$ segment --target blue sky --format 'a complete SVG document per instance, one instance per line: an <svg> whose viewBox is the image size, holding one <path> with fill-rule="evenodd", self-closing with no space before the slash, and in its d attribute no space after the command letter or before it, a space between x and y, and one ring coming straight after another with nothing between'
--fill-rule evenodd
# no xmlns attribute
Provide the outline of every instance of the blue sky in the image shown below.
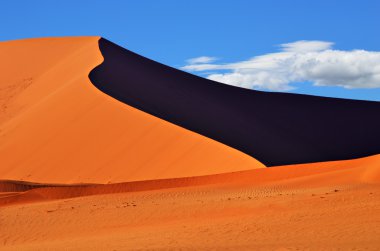
<svg viewBox="0 0 380 251"><path fill-rule="evenodd" d="M237 63L262 55L281 51L281 44L291 43L302 40L331 42L335 44L330 49L350 52L358 49L373 52L380 52L380 35L379 31L380 21L380 0L320 0L316 1L294 0L285 1L264 0L260 1L248 0L202 0L182 1L178 0L100 1L43 1L13 0L0 2L0 41L33 37L85 35L100 35L120 45L145 56L177 68L184 67L187 59L206 56L219 58L218 64ZM380 100L380 88L376 86L369 89L362 88L348 89L332 85L316 87L307 79L290 85L294 88L287 91L317 95L374 100ZM195 74L207 76L207 72L195 72ZM231 69L212 72L228 73ZM365 57L363 63L368 69L368 65Z"/></svg>

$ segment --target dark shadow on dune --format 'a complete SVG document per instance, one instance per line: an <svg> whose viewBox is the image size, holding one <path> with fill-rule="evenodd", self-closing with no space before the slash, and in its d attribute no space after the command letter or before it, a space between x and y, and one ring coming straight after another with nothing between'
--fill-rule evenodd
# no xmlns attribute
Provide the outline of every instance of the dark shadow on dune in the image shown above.
<svg viewBox="0 0 380 251"><path fill-rule="evenodd" d="M219 83L192 75L161 64L143 57L125 49L105 39L101 39L98 44L105 61L90 73L91 82L100 90L126 104L235 148L257 159L268 166L336 160L357 158L380 153L380 102L363 101L331 98L295 94L262 92L244 89Z"/></svg>
<svg viewBox="0 0 380 251"><path fill-rule="evenodd" d="M52 184L46 183L40 183L24 181L8 180L0 180L0 193L9 192L22 192L30 190L39 188L58 187L71 187L69 186L82 187L91 186L95 184L86 183L76 184L67 184L69 185L62 184L58 184L50 183Z"/></svg>

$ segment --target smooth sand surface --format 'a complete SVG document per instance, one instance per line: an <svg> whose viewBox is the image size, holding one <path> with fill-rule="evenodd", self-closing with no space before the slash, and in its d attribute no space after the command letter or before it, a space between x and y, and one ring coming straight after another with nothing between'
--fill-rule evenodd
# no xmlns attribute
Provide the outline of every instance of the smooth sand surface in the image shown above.
<svg viewBox="0 0 380 251"><path fill-rule="evenodd" d="M0 43L0 67L2 71L0 78L0 179L20 180L48 183L110 183L152 179L193 176L260 168L265 166L253 158L234 149L200 135L167 122L128 106L103 93L93 86L88 77L89 72L103 61L98 45L99 37L71 37L18 40Z"/></svg>
<svg viewBox="0 0 380 251"><path fill-rule="evenodd" d="M0 231L1 250L202 250L379 250L380 243L380 155L352 160L278 167L210 176L179 179L170 179L152 184L148 181L119 184L38 188L24 192L4 193L0 200L0 220L3 231ZM9 187L10 182L2 188Z"/></svg>

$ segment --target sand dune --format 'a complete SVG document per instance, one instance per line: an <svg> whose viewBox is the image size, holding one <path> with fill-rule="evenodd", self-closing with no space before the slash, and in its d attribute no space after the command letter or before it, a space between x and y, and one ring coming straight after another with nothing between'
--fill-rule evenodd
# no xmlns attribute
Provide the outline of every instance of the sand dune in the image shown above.
<svg viewBox="0 0 380 251"><path fill-rule="evenodd" d="M35 39L5 42L0 42L0 68L5 69L0 76L0 179L21 180L46 183L109 183L164 178L192 176L259 168L264 166L253 158L222 144L152 116L119 102L96 89L88 79L89 72L97 65L101 63L103 59L98 47L99 37L81 37L77 38L57 38Z"/></svg>
<svg viewBox="0 0 380 251"><path fill-rule="evenodd" d="M298 101L287 107L292 109L302 101L320 111L327 104L335 105L328 117L341 109L360 114L331 124L334 130L323 133L328 126L327 120L321 120L316 124L307 115L302 123L311 130L322 123L322 128L311 137L287 126L280 125L271 112L279 106L268 106L267 113L259 112L260 123L251 128L241 121L251 121L245 110L237 111L239 104L225 114L217 113L198 124L216 130L210 135L178 123L178 113L173 117L159 116L168 103L153 113L151 101L158 97L136 96L134 91L143 90L144 86L123 93L122 98L100 90L114 88L114 83L103 82L92 83L87 75L111 70L109 63L103 63L104 50L100 51L98 45L99 37L75 37L21 40L0 43L0 69L4 69L0 77L0 250L375 250L380 250L380 157L378 150L378 118L372 117L372 124L367 124L366 117L378 111L378 103L349 101L283 94L273 94L284 102L291 97ZM273 157L268 163L297 163L303 160L332 159L345 156L344 160L286 165L267 168L254 158L240 151L247 142L256 149L259 157L265 159ZM185 76L184 84L195 77L171 69L166 85L162 80L162 72L149 70L148 79L155 75L161 87L173 84L171 77ZM336 132L342 137L359 123L356 134L342 143L333 138L328 138L331 132ZM203 116L214 108L188 113L182 103L172 111L184 111L184 122L197 112ZM136 85L140 67L124 70L133 73L127 89ZM210 136L224 135L230 125L236 126L235 122L244 126L239 130L229 130L230 139ZM272 100L272 94L255 93L261 103ZM264 133L254 141L245 137L250 130ZM131 54L132 63L146 65L146 59ZM171 87L169 93L178 92L180 98L189 90ZM207 92L216 106L220 105L218 95ZM218 129L215 124L228 117L230 122ZM348 125L341 134L334 129L341 123ZM240 119L224 116L234 110ZM221 143L231 143L233 139L235 149ZM346 157L357 155L368 157L352 159ZM295 125L292 115L285 120ZM215 83L218 89L231 88ZM242 93L240 89L232 88L234 93ZM139 108L140 101L149 106ZM296 146L282 151L289 144ZM125 97L133 97L128 104ZM322 149L326 141L331 144ZM271 98L260 99L268 94Z"/></svg>
<svg viewBox="0 0 380 251"><path fill-rule="evenodd" d="M377 250L380 244L379 240L380 228L377 223L380 219L380 154L366 158L351 160L278 167L199 177L148 181L103 185L83 185L36 188L22 192L9 193L11 182L1 187L8 187L8 194L0 198L0 218L2 225L8 231L0 231L2 250L133 250L137 249L232 250L337 250ZM25 189L25 184L17 184L13 188L20 187Z"/></svg>
<svg viewBox="0 0 380 251"><path fill-rule="evenodd" d="M6 197L0 198L0 205L46 200L50 200L93 195L143 191L150 191L154 190L213 185L233 185L248 184L253 187L256 186L282 186L296 188L309 188L336 185L369 184L380 184L380 155L376 155L365 158L350 160L283 166L267 169L258 169L236 172L194 177L149 180L112 184L47 184L12 181L0 181L0 192L18 192Z"/></svg>

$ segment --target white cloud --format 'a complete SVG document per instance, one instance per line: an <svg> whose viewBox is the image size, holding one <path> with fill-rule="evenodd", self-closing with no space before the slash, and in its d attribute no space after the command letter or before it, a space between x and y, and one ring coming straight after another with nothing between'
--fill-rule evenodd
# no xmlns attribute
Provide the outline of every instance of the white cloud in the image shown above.
<svg viewBox="0 0 380 251"><path fill-rule="evenodd" d="M279 46L281 47L283 51L294 52L308 52L323 51L331 48L334 43L330 42L320 41L312 41L300 40L302 41L297 41L292 43L288 43L282 44Z"/></svg>
<svg viewBox="0 0 380 251"><path fill-rule="evenodd" d="M290 84L300 82L311 82L317 86L338 86L346 88L380 88L380 52L360 50L346 51L336 50L332 49L333 43L321 41L296 41L298 42L284 44L280 45L281 51L254 57L248 60L226 64L213 64L206 60L203 62L191 63L181 68L185 70L198 72L209 71L227 70L228 72L208 74L207 78L224 83L247 88L283 91L294 89Z"/></svg>
<svg viewBox="0 0 380 251"><path fill-rule="evenodd" d="M210 63L215 61L218 59L215 57L202 56L200 57L192 58L187 60L187 63L190 64L201 64Z"/></svg>

